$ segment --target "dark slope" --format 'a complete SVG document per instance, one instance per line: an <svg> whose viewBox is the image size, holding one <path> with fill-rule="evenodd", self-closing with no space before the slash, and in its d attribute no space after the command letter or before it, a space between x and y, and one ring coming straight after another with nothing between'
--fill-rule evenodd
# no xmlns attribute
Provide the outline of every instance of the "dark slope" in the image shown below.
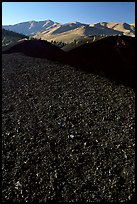
<svg viewBox="0 0 137 204"><path fill-rule="evenodd" d="M85 73L67 65L62 66L60 63L54 63L48 60L28 57L13 53L8 55L4 54L2 60L2 146L2 202L48 202L46 201L62 202L135 202L135 94L132 89L122 85L118 85L100 76Z"/></svg>
<svg viewBox="0 0 137 204"><path fill-rule="evenodd" d="M78 43L73 43L75 42L69 43L63 47L61 49L66 52L67 52L82 45L87 43L91 43L95 41L92 40L94 40L94 36L90 37L85 37L78 40ZM104 38L101 36L97 36L96 35L95 40L101 39L99 38Z"/></svg>
<svg viewBox="0 0 137 204"><path fill-rule="evenodd" d="M19 42L12 46L7 47L4 51L3 49L3 54L7 54L20 52L28 56L42 58L46 58L48 59L62 61L63 59L64 53L61 49L46 41L42 40L26 40Z"/></svg>
<svg viewBox="0 0 137 204"><path fill-rule="evenodd" d="M2 46L4 46L8 44L10 44L16 42L21 39L28 37L26 36L21 34L11 31L3 29L2 30Z"/></svg>
<svg viewBox="0 0 137 204"><path fill-rule="evenodd" d="M117 82L131 87L135 89L135 49L134 50L135 44L135 38L126 36L118 37L120 36L111 36L106 38L100 39L92 43L87 43L83 45L73 48L66 52L52 44L46 41L42 40L25 40L14 45L8 46L3 50L3 53L7 54L9 53L20 52L28 56L42 58L46 58L51 60L60 61L60 62L72 65L87 72L87 71L93 73L100 74L108 78Z"/></svg>
<svg viewBox="0 0 137 204"><path fill-rule="evenodd" d="M81 68L86 71L96 73L101 73L103 74L110 79L114 80L119 83L122 83L129 86L135 89L135 38L127 36L111 36L96 41L96 42L91 43L87 43L71 50L67 52L68 56L68 63L79 68Z"/></svg>

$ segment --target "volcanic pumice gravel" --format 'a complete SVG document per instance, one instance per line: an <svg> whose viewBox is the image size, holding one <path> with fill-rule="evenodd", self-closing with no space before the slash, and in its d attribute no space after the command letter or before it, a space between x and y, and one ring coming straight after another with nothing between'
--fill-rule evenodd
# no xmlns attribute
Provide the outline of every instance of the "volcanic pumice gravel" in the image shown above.
<svg viewBox="0 0 137 204"><path fill-rule="evenodd" d="M104 78L93 74L86 73L68 65L64 65L57 62L53 62L48 60L28 57L17 54L12 54L8 55L3 55L2 61L3 65L2 70L2 202L19 202L23 201L28 202L44 202L48 201L69 202L116 202L135 201L135 94L133 90L123 85L119 85Z"/></svg>

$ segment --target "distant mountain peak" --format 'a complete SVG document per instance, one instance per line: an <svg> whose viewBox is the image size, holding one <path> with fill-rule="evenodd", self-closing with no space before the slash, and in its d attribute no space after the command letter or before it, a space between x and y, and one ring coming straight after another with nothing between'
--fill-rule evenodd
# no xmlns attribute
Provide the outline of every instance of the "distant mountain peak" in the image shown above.
<svg viewBox="0 0 137 204"><path fill-rule="evenodd" d="M77 21L74 21L69 23L73 24L81 24L81 23Z"/></svg>
<svg viewBox="0 0 137 204"><path fill-rule="evenodd" d="M52 28L52 26L54 27L59 23L56 23L53 21L49 19L47 20L42 21L38 21L30 20L32 21L22 22L17 24L11 25L2 26L4 29L13 31L19 33L27 35L34 35L39 32L41 32L47 29Z"/></svg>
<svg viewBox="0 0 137 204"><path fill-rule="evenodd" d="M106 34L104 35L122 34L134 36L135 34L135 24L128 24L125 22L121 23L115 22L108 22L102 21L104 22L98 22L94 24L87 24L76 21L69 22L64 24L61 24L57 22L52 21L51 19L46 19L48 20L41 21L37 21L33 20L16 24L14 25L2 26L4 29L27 35L31 35L36 37L38 33L42 36L45 36L44 39L55 39L58 34L60 40L64 39L63 35L65 35L65 39L67 39L67 35L71 35L75 37L72 38L79 36L96 35Z"/></svg>

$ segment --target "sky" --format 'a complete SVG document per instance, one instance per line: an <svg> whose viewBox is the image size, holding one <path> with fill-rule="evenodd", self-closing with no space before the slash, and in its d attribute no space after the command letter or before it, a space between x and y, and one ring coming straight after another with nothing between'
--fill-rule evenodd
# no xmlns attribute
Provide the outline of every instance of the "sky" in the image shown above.
<svg viewBox="0 0 137 204"><path fill-rule="evenodd" d="M2 2L2 25L12 25L18 23L35 20L36 21L41 21L51 19L49 20L63 24L75 21L82 22L80 23L92 24L100 22L118 22L120 23L125 22L131 24L131 23L135 23L135 2Z"/></svg>

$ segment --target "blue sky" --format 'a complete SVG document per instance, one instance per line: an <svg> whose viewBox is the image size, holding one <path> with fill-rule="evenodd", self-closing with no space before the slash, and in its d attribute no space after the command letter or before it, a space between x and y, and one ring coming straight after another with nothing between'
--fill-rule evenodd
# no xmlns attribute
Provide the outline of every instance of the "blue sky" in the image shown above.
<svg viewBox="0 0 137 204"><path fill-rule="evenodd" d="M74 21L78 21L82 23L86 23L89 24L106 21L113 22L125 22L131 24L131 23L135 23L135 2L3 2L2 5L2 25L11 25L22 22L34 20L38 21L50 19L56 22L63 23L61 24L66 23Z"/></svg>

